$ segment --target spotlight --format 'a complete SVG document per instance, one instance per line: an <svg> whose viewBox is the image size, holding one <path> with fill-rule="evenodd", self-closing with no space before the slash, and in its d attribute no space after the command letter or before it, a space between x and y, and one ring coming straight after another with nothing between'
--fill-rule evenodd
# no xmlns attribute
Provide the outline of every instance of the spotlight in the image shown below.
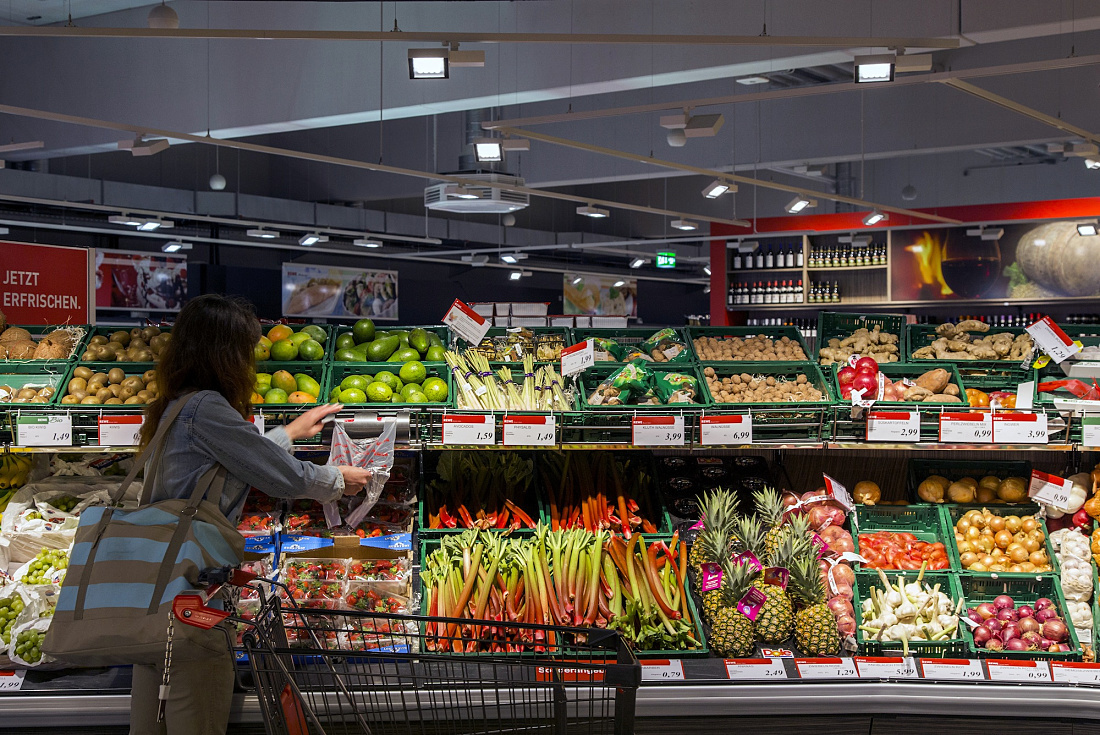
<svg viewBox="0 0 1100 735"><path fill-rule="evenodd" d="M503 162L504 148L502 144L502 139L496 138L480 138L475 140L473 144L475 156L478 162Z"/></svg>
<svg viewBox="0 0 1100 735"><path fill-rule="evenodd" d="M726 193L734 193L738 191L736 185L730 184L720 180L715 180L702 191L705 198L710 199L715 199Z"/></svg>
<svg viewBox="0 0 1100 735"><path fill-rule="evenodd" d="M644 258L639 257L632 260L630 264L630 268L635 269L642 267L646 261Z"/></svg>
<svg viewBox="0 0 1100 735"><path fill-rule="evenodd" d="M671 147L683 147L686 143L687 137L683 129L673 129L668 132L666 137L668 145Z"/></svg>
<svg viewBox="0 0 1100 735"><path fill-rule="evenodd" d="M357 246L374 249L382 247L382 243L376 240L365 238L358 238L353 241L353 244Z"/></svg>
<svg viewBox="0 0 1100 735"><path fill-rule="evenodd" d="M883 221L888 220L888 214L887 214L876 209L866 215L862 220L865 225L872 226Z"/></svg>
<svg viewBox="0 0 1100 735"><path fill-rule="evenodd" d="M693 231L698 229L698 223L688 220L678 219L671 222L671 227L684 231Z"/></svg>
<svg viewBox="0 0 1100 735"><path fill-rule="evenodd" d="M788 213L795 214L800 212L805 209L815 207L818 203L814 200L801 196L797 196L787 204L785 208Z"/></svg>
<svg viewBox="0 0 1100 735"><path fill-rule="evenodd" d="M267 230L263 228L257 229L250 229L246 231L246 236L264 239L274 239L279 237L279 233L271 230Z"/></svg>
<svg viewBox="0 0 1100 735"><path fill-rule="evenodd" d="M481 50L465 51L458 50L458 44L454 44L447 55L448 63L450 67L458 68L461 67L485 67L485 52Z"/></svg>
<svg viewBox="0 0 1100 735"><path fill-rule="evenodd" d="M179 241L170 241L161 246L162 251L166 253L173 253L182 250L190 250L193 245Z"/></svg>
<svg viewBox="0 0 1100 735"><path fill-rule="evenodd" d="M713 273L709 265L705 266L704 266L703 270L706 275L709 276Z"/></svg>
<svg viewBox="0 0 1100 735"><path fill-rule="evenodd" d="M758 75L739 78L735 80L738 84L747 85L756 85L769 83L770 80L766 77Z"/></svg>
<svg viewBox="0 0 1100 735"><path fill-rule="evenodd" d="M715 136L724 123L724 118L722 114L689 115L684 113L660 117L660 123L661 127L671 130L683 130L683 138L710 137ZM669 143L673 145L670 135Z"/></svg>
<svg viewBox="0 0 1100 735"><path fill-rule="evenodd" d="M530 139L514 138L504 138L501 143L504 151L530 151Z"/></svg>
<svg viewBox="0 0 1100 735"><path fill-rule="evenodd" d="M144 219L139 219L124 213L119 215L113 215L108 218L108 223L137 227L144 223Z"/></svg>
<svg viewBox="0 0 1100 735"><path fill-rule="evenodd" d="M580 284L581 283L583 279L582 277L578 276L573 279L571 283L575 286Z"/></svg>
<svg viewBox="0 0 1100 735"><path fill-rule="evenodd" d="M299 238L298 242L302 246L308 247L320 242L327 242L329 238L327 235L321 235L317 233L307 233Z"/></svg>
<svg viewBox="0 0 1100 735"><path fill-rule="evenodd" d="M501 261L507 264L514 264L518 262L517 258L511 254L503 254L499 257Z"/></svg>
<svg viewBox="0 0 1100 735"><path fill-rule="evenodd" d="M894 80L896 55L891 53L888 54L854 56L854 80L858 83L890 82Z"/></svg>
<svg viewBox="0 0 1100 735"><path fill-rule="evenodd" d="M1100 158L1096 157L1087 157L1084 159L1084 163L1087 169L1091 170L1095 170L1100 169Z"/></svg>
<svg viewBox="0 0 1100 735"><path fill-rule="evenodd" d="M610 214L609 210L596 207L592 205L586 205L577 208L576 210L577 214L593 218L607 218Z"/></svg>
<svg viewBox="0 0 1100 735"><path fill-rule="evenodd" d="M511 271L509 275L510 280L516 281L521 279L523 275L521 271Z"/></svg>
<svg viewBox="0 0 1100 735"><path fill-rule="evenodd" d="M614 282L613 287L619 288L625 285L625 281L621 280Z"/></svg>
<svg viewBox="0 0 1100 735"><path fill-rule="evenodd" d="M138 231L154 231L158 229L169 229L175 226L173 222L161 219L146 219L137 226Z"/></svg>
<svg viewBox="0 0 1100 735"><path fill-rule="evenodd" d="M1083 222L1077 224L1077 230L1080 236L1096 236L1098 233L1098 226L1096 222Z"/></svg>
<svg viewBox="0 0 1100 735"><path fill-rule="evenodd" d="M408 49L408 55L409 73L410 79L442 79L449 78L449 66L448 51L444 49Z"/></svg>

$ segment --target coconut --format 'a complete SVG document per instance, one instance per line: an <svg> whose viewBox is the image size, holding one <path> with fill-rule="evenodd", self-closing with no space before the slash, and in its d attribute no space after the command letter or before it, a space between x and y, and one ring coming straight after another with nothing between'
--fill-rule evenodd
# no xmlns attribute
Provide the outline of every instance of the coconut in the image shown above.
<svg viewBox="0 0 1100 735"><path fill-rule="evenodd" d="M6 330L7 326L6 316L0 310L0 332Z"/></svg>
<svg viewBox="0 0 1100 735"><path fill-rule="evenodd" d="M66 359L72 349L48 337L39 342L33 353L33 359Z"/></svg>
<svg viewBox="0 0 1100 735"><path fill-rule="evenodd" d="M57 329L46 335L46 339L52 340L54 342L71 351L76 339L75 335L71 331L64 329Z"/></svg>
<svg viewBox="0 0 1100 735"><path fill-rule="evenodd" d="M8 350L6 345L0 343L0 359L6 359L8 356Z"/></svg>
<svg viewBox="0 0 1100 735"><path fill-rule="evenodd" d="M33 359L37 346L33 340L27 339L8 342L5 345L8 351L8 357L12 359Z"/></svg>
<svg viewBox="0 0 1100 735"><path fill-rule="evenodd" d="M27 330L16 327L9 327L0 334L0 342L8 343L26 340L29 341L32 339L31 334Z"/></svg>

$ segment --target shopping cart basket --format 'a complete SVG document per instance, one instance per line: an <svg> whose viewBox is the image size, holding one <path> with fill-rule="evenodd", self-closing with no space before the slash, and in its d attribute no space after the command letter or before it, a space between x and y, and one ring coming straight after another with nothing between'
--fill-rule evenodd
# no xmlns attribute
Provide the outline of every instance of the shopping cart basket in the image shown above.
<svg viewBox="0 0 1100 735"><path fill-rule="evenodd" d="M210 630L224 620L244 628L240 645L222 625L232 649L246 655L268 735L287 735L355 733L382 735L411 733L461 735L478 733L633 734L636 692L641 680L640 664L617 632L593 628L572 628L505 622L388 614L351 610L300 607L273 582L259 579L260 604L253 620L205 606L218 581L203 595L180 595L172 606L175 620ZM255 586L255 576L237 570L220 576L234 586Z"/></svg>

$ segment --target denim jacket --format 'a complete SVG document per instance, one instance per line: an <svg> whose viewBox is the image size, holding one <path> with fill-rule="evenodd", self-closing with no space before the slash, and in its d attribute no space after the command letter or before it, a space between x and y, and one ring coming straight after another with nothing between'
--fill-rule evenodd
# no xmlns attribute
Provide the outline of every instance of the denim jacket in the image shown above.
<svg viewBox="0 0 1100 735"><path fill-rule="evenodd" d="M342 495L344 487L342 475L336 467L318 465L298 460L291 454L292 442L281 426L261 435L254 424L242 418L221 394L213 391L203 391L198 393L182 411L169 431L149 502L188 496L202 474L217 461L227 469L228 476L220 507L229 519L235 522L242 510L249 485L273 497L290 499L311 498L320 502L334 501Z"/></svg>

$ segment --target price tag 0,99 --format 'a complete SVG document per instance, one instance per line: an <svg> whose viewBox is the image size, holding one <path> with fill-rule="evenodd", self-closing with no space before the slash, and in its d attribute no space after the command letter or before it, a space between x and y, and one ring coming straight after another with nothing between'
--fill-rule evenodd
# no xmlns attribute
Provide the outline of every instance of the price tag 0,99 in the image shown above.
<svg viewBox="0 0 1100 735"><path fill-rule="evenodd" d="M985 412L971 412L961 413L950 412L939 415L939 441L945 443L961 443L965 444L982 443L993 443L993 431L992 414Z"/></svg>
<svg viewBox="0 0 1100 735"><path fill-rule="evenodd" d="M1051 671L1048 661L1042 660L1021 660L987 659L986 664L990 681L1022 682L1031 683L1051 682Z"/></svg>
<svg viewBox="0 0 1100 735"><path fill-rule="evenodd" d="M593 341L591 339L563 349L561 353L561 376L568 376L579 373L592 366L595 362Z"/></svg>
<svg viewBox="0 0 1100 735"><path fill-rule="evenodd" d="M681 446L685 444L685 429L683 416L634 416L632 422L632 443L636 446Z"/></svg>
<svg viewBox="0 0 1100 735"><path fill-rule="evenodd" d="M782 659L778 658L764 658L760 659L725 659L725 665L728 678L732 680L783 680L787 678L787 674Z"/></svg>
<svg viewBox="0 0 1100 735"><path fill-rule="evenodd" d="M1050 474L1034 470L1033 469L1029 486L1028 496L1037 502L1060 509L1068 508L1071 495L1072 481Z"/></svg>
<svg viewBox="0 0 1100 735"><path fill-rule="evenodd" d="M443 443L457 445L494 445L496 441L496 429L494 415L456 415L448 414L443 416Z"/></svg>
<svg viewBox="0 0 1100 735"><path fill-rule="evenodd" d="M556 428L556 418L550 414L543 416L505 416L503 420L503 445L508 446L555 446Z"/></svg>
<svg viewBox="0 0 1100 735"><path fill-rule="evenodd" d="M17 445L32 447L59 446L72 446L73 440L71 415L57 415L19 416L17 420Z"/></svg>
<svg viewBox="0 0 1100 735"><path fill-rule="evenodd" d="M712 416L702 416L700 420L700 443L704 445L738 445L751 444L753 439L752 423L750 414L738 414L736 415Z"/></svg>
<svg viewBox="0 0 1100 735"><path fill-rule="evenodd" d="M920 658L921 676L926 679L961 681L984 680L985 676L981 661L976 659L948 659Z"/></svg>
<svg viewBox="0 0 1100 735"><path fill-rule="evenodd" d="M1047 418L1045 414L1025 413L1015 413L1009 414L997 413L993 415L994 442L1000 444L1048 444L1048 435Z"/></svg>
<svg viewBox="0 0 1100 735"><path fill-rule="evenodd" d="M896 411L871 411L867 413L866 438L869 441L892 442L918 442L920 438L920 429L919 412Z"/></svg>
<svg viewBox="0 0 1100 735"><path fill-rule="evenodd" d="M916 666L912 657L860 657L856 656L855 661L858 672L859 678L881 679L918 678Z"/></svg>
<svg viewBox="0 0 1100 735"><path fill-rule="evenodd" d="M144 418L140 415L134 416L113 416L101 415L98 420L99 442L100 446L137 446L140 442L140 433Z"/></svg>
<svg viewBox="0 0 1100 735"><path fill-rule="evenodd" d="M641 660L641 667L642 681L681 681L685 678L682 660Z"/></svg>

